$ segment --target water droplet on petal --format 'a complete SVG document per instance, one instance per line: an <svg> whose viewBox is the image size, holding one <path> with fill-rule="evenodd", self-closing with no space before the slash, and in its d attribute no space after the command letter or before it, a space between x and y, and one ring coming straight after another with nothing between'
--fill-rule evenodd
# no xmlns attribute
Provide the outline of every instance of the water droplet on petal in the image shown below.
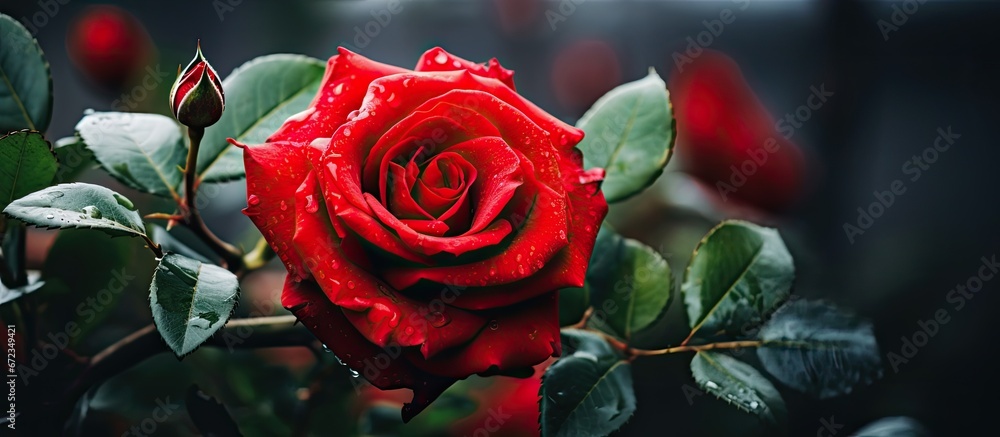
<svg viewBox="0 0 1000 437"><path fill-rule="evenodd" d="M351 131L349 128L345 128L343 131L344 136L346 137L350 137L351 133Z"/></svg>
<svg viewBox="0 0 1000 437"><path fill-rule="evenodd" d="M248 205L250 206L254 206L259 205L260 201L259 197L255 195L251 195L249 196L248 197Z"/></svg>
<svg viewBox="0 0 1000 437"><path fill-rule="evenodd" d="M285 122L302 122L309 118L315 111L315 107L310 107L306 109L287 118Z"/></svg>
<svg viewBox="0 0 1000 437"><path fill-rule="evenodd" d="M715 382L711 381L707 381L705 385L708 389L717 389L720 387Z"/></svg>
<svg viewBox="0 0 1000 437"><path fill-rule="evenodd" d="M316 213L318 210L318 202L315 200L313 195L308 195L305 197L306 203L305 208L306 212L311 213Z"/></svg>
<svg viewBox="0 0 1000 437"><path fill-rule="evenodd" d="M499 324L497 320L491 320L489 324L489 328L494 331L499 329Z"/></svg>
<svg viewBox="0 0 1000 437"><path fill-rule="evenodd" d="M443 65L447 63L448 58L446 54L444 52L440 52L435 58L435 62L436 62Z"/></svg>
<svg viewBox="0 0 1000 437"><path fill-rule="evenodd" d="M47 214L49 215L46 215L46 219L54 219L55 217L55 216L51 214Z"/></svg>
<svg viewBox="0 0 1000 437"><path fill-rule="evenodd" d="M431 325L436 328L440 328L445 326L450 323L451 319L447 315L439 311L435 311L428 314L427 317L428 320Z"/></svg>
<svg viewBox="0 0 1000 437"><path fill-rule="evenodd" d="M333 91L334 95L339 95L342 93L344 86L344 85L342 82L335 87Z"/></svg>
<svg viewBox="0 0 1000 437"><path fill-rule="evenodd" d="M349 289L353 289L355 288L355 284L354 281L348 281L347 285Z"/></svg>
<svg viewBox="0 0 1000 437"><path fill-rule="evenodd" d="M283 199L280 203L279 208L280 206L280 210L284 211L287 210L288 206L286 202Z"/></svg>

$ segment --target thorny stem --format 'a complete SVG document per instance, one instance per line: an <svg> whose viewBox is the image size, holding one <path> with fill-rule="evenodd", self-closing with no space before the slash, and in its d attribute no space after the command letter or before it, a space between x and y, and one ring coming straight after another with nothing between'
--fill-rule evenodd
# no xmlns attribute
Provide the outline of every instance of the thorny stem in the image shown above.
<svg viewBox="0 0 1000 437"><path fill-rule="evenodd" d="M757 340L751 340L720 342L696 345L689 345L687 344L693 335L689 335L682 344L678 346L652 350L635 348L626 343L621 340L596 329L586 327L587 322L593 312L593 308L591 306L585 313L581 321L569 327L584 330L600 336L610 345L624 354L627 360L631 361L640 356L646 356L665 355L684 352L696 352L720 349L752 348L761 346L764 342Z"/></svg>
<svg viewBox="0 0 1000 437"><path fill-rule="evenodd" d="M242 254L240 250L218 238L207 226L203 220L196 206L197 180L197 160L201 141L204 135L204 128L188 128L190 143L184 174L185 178L185 195L181 209L183 218L182 223L201 239L217 254L223 258L227 269L234 272L240 271L244 268Z"/></svg>

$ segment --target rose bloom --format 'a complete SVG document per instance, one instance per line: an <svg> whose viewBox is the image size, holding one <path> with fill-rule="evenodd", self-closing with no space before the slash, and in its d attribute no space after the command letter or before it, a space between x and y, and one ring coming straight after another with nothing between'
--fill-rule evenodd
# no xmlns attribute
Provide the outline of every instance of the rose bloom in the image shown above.
<svg viewBox="0 0 1000 437"><path fill-rule="evenodd" d="M411 388L414 400L403 407L403 418L408 421L455 381L469 376L519 373L560 353L558 289L582 286L598 228L608 209L599 187L604 169L583 170L581 152L575 148L584 132L562 122L527 101L515 91L512 74L494 59L484 65L468 62L437 48L424 53L414 71L378 63L342 48L330 59L318 94L306 110L289 118L264 144L244 146L248 201L245 211L289 270L281 302L346 364L380 389Z"/></svg>

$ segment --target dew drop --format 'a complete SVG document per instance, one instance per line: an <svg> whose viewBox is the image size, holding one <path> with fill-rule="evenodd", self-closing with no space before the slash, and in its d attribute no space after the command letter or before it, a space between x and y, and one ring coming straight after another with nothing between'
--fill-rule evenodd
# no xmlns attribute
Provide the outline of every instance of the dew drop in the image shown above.
<svg viewBox="0 0 1000 437"><path fill-rule="evenodd" d="M346 137L350 137L351 133L351 131L349 128L345 128L343 131L344 136Z"/></svg>
<svg viewBox="0 0 1000 437"><path fill-rule="evenodd" d="M306 202L305 211L309 213L316 213L318 210L318 202L315 200L313 195L307 195L305 198Z"/></svg>
<svg viewBox="0 0 1000 437"><path fill-rule="evenodd" d="M523 275L525 272L524 266L522 263L520 266L519 264L517 269L519 274Z"/></svg>
<svg viewBox="0 0 1000 437"><path fill-rule="evenodd" d="M414 330L414 328L410 326L407 326L404 330L404 334L407 336L409 336L413 334Z"/></svg>
<svg viewBox="0 0 1000 437"><path fill-rule="evenodd" d="M128 199L121 195L117 193L113 193L113 196L118 204L123 207L134 212L136 208L132 202Z"/></svg>
<svg viewBox="0 0 1000 437"><path fill-rule="evenodd" d="M315 107L311 107L306 109L287 118L285 122L302 122L309 118L315 111Z"/></svg>
<svg viewBox="0 0 1000 437"><path fill-rule="evenodd" d="M280 203L279 208L280 206L280 210L284 211L287 210L288 206L286 202L283 199Z"/></svg>
<svg viewBox="0 0 1000 437"><path fill-rule="evenodd" d="M428 314L427 317L428 320L431 325L436 328L440 328L445 326L450 323L451 319L447 315L439 311L435 311Z"/></svg>
<svg viewBox="0 0 1000 437"><path fill-rule="evenodd" d="M559 232L559 238L562 240L568 239L567 238L565 231L561 230Z"/></svg>
<svg viewBox="0 0 1000 437"><path fill-rule="evenodd" d="M443 65L447 63L448 58L446 54L442 52L440 52L435 58L435 62L436 62Z"/></svg>
<svg viewBox="0 0 1000 437"><path fill-rule="evenodd" d="M354 289L356 285L355 285L354 281L348 281L347 285L349 289Z"/></svg>
<svg viewBox="0 0 1000 437"><path fill-rule="evenodd" d="M748 406L752 410L754 410L758 408L759 404L757 401L751 401Z"/></svg>
<svg viewBox="0 0 1000 437"><path fill-rule="evenodd" d="M49 215L46 215L46 219L54 219L55 217L55 216L51 214L47 214Z"/></svg>
<svg viewBox="0 0 1000 437"><path fill-rule="evenodd" d="M489 328L494 331L499 329L499 324L497 320L491 320L489 324Z"/></svg>
<svg viewBox="0 0 1000 437"><path fill-rule="evenodd" d="M719 385L712 381L707 381L705 385L708 389L719 389Z"/></svg>
<svg viewBox="0 0 1000 437"><path fill-rule="evenodd" d="M489 271L490 276L495 276L496 274L496 269L495 267L491 267Z"/></svg>
<svg viewBox="0 0 1000 437"><path fill-rule="evenodd" d="M412 81L412 78L406 78L405 80L404 78L403 84L404 88L409 86Z"/></svg>
<svg viewBox="0 0 1000 437"><path fill-rule="evenodd" d="M83 207L82 211L91 218L98 219L102 218L102 213L97 207L90 205Z"/></svg>
<svg viewBox="0 0 1000 437"><path fill-rule="evenodd" d="M259 197L255 195L250 195L248 198L248 205L251 206L255 206L259 205L260 201Z"/></svg>
<svg viewBox="0 0 1000 437"><path fill-rule="evenodd" d="M334 95L339 95L342 93L344 86L344 85L342 82L335 87L333 91Z"/></svg>

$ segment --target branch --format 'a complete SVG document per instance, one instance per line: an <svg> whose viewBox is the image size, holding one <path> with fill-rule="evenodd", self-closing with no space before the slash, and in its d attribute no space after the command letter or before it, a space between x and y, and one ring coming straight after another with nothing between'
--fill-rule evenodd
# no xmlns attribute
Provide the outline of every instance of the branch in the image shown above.
<svg viewBox="0 0 1000 437"><path fill-rule="evenodd" d="M170 351L152 323L109 346L89 359L88 365L59 399L56 413L60 423L65 423L78 400L93 387L157 354ZM310 347L317 341L315 337L300 325L296 325L297 319L294 315L281 316L231 319L222 330L205 342L203 346L245 349L299 346ZM260 332L254 332L250 335L232 334L239 336L240 342L226 342L225 329L261 328Z"/></svg>

